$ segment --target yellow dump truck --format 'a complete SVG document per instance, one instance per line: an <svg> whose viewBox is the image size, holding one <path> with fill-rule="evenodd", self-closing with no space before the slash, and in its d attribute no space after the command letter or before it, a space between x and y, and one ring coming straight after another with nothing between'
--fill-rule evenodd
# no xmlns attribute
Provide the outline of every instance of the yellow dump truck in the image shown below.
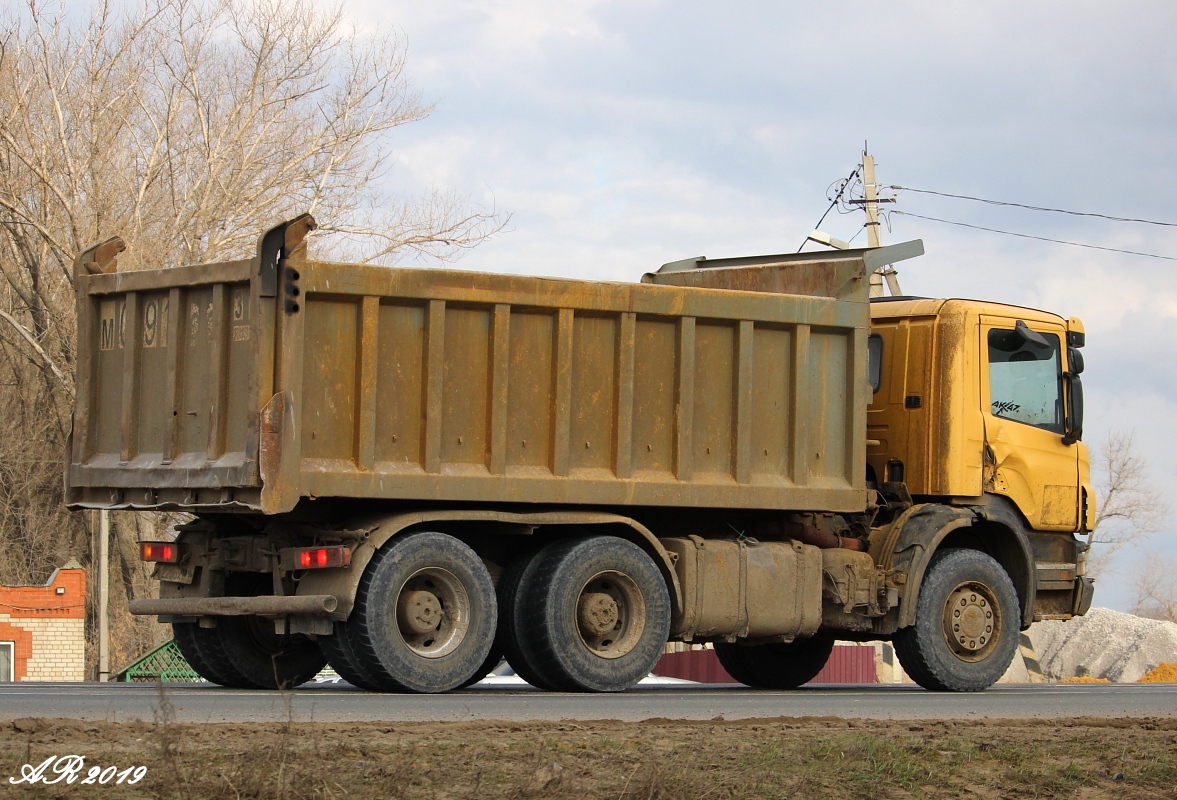
<svg viewBox="0 0 1177 800"><path fill-rule="evenodd" d="M980 691L1004 674L1029 623L1083 614L1092 601L1081 541L1095 514L1082 428L1082 325L1077 319L989 302L868 297L868 275L878 267L923 253L920 241L876 249L673 262L631 284L328 263L310 258L305 239L316 223L307 215L263 233L253 259L120 273L116 238L77 257L78 327L77 401L66 485L70 508L186 511L193 515L172 540L141 544L160 582L160 597L136 599L131 610L171 623L180 648L198 673L225 686L274 688L304 683L329 662L348 682L373 691L439 692L472 684L504 656L529 683L560 691L622 691L649 673L668 641L711 642L732 677L752 687L792 688L816 676L837 639L892 641L906 672L930 690Z"/></svg>

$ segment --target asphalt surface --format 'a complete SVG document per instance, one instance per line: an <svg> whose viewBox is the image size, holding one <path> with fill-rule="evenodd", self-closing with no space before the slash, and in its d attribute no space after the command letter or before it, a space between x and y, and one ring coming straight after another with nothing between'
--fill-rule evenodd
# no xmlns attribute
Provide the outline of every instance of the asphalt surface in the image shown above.
<svg viewBox="0 0 1177 800"><path fill-rule="evenodd" d="M977 694L933 693L911 685L813 686L787 692L755 691L730 685L642 685L619 694L569 694L540 692L525 686L482 686L440 695L397 695L365 693L346 684L310 684L285 693L226 689L202 684L0 683L0 720L34 717L108 721L153 720L164 702L170 703L179 722L262 722L283 720L337 722L355 721L604 720L638 721L657 718L694 720L824 716L863 719L962 719L1003 718L1061 720L1079 717L1177 717L1177 684L1077 684L999 685Z"/></svg>

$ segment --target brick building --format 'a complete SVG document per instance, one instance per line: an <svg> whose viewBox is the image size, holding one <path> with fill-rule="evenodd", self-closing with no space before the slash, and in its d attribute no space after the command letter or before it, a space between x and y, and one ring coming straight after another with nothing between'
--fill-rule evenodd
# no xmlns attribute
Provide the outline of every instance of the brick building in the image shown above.
<svg viewBox="0 0 1177 800"><path fill-rule="evenodd" d="M0 681L83 681L85 676L85 630L84 626L86 579L85 570L73 559L56 571L43 586L0 586Z"/></svg>

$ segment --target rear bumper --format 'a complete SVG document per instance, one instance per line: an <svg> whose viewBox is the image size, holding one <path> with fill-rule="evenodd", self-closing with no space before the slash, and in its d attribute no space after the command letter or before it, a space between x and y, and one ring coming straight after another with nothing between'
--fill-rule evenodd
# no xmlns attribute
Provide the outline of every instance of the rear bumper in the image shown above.
<svg viewBox="0 0 1177 800"><path fill-rule="evenodd" d="M259 615L264 616L275 616L290 615L327 616L334 612L338 605L338 599L333 595L310 595L303 596L217 597L142 599L131 600L130 611L136 615L159 615L183 617Z"/></svg>

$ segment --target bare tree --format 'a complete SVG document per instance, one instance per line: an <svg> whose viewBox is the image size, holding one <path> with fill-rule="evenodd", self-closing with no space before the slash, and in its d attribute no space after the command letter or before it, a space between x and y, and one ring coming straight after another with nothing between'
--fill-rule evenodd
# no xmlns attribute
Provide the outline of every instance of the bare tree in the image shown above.
<svg viewBox="0 0 1177 800"><path fill-rule="evenodd" d="M1141 616L1177 623L1177 560L1167 557L1155 558L1149 557L1137 578L1136 588L1137 592L1134 613Z"/></svg>
<svg viewBox="0 0 1177 800"><path fill-rule="evenodd" d="M1121 549L1158 530L1166 517L1168 509L1161 495L1148 481L1146 461L1136 452L1132 433L1111 431L1099 451L1095 463L1097 499L1099 503L1094 528L1088 533L1087 544L1094 547L1088 562L1088 575L1097 576L1106 569L1111 556Z"/></svg>
<svg viewBox="0 0 1177 800"><path fill-rule="evenodd" d="M129 244L119 263L122 270L249 256L259 232L275 222L308 211L315 213L330 244L364 260L394 261L408 256L450 260L502 229L506 217L440 189L418 199L384 195L378 190L392 163L389 134L431 113L406 78L404 39L391 30L362 35L345 27L340 9L314 0L138 0L141 4L96 0L87 11L30 0L0 10L0 341L0 580L38 582L69 555L88 561L88 520L62 511L61 480L72 403L75 337L72 259L82 248L117 233ZM135 537L138 527L129 521L114 526L119 537Z"/></svg>

